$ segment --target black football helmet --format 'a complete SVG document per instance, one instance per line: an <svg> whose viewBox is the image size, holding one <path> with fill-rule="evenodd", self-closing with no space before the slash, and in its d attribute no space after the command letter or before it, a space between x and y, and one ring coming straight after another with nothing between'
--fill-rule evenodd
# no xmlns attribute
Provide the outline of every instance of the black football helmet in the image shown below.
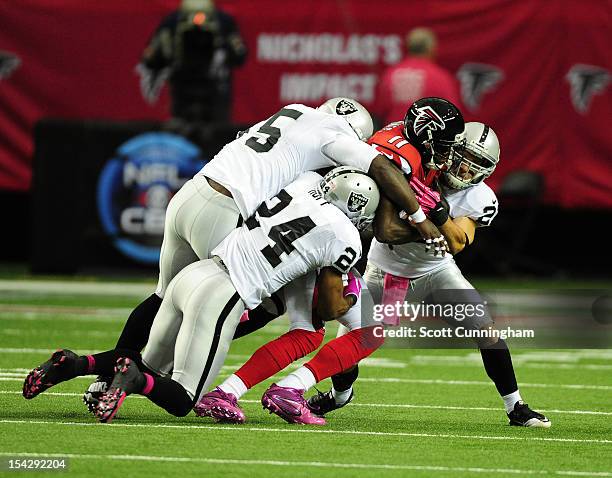
<svg viewBox="0 0 612 478"><path fill-rule="evenodd" d="M423 162L426 167L430 169L444 171L452 165L454 160L461 157L465 146L465 128L463 116L457 107L452 103L442 98L434 97L426 97L418 100L411 105L404 118L404 134L412 144L424 153Z"/></svg>

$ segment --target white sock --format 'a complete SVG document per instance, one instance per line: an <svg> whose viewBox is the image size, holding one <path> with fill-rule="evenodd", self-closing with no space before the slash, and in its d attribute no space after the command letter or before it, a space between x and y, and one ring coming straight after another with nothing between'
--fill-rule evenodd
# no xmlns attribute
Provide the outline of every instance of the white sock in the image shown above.
<svg viewBox="0 0 612 478"><path fill-rule="evenodd" d="M243 381L236 375L232 374L218 387L226 393L232 393L238 399L247 392L247 388Z"/></svg>
<svg viewBox="0 0 612 478"><path fill-rule="evenodd" d="M303 366L298 369L289 375L278 382L277 381L277 385L283 387L287 387L299 389L306 391L317 383L316 379L310 370L306 367Z"/></svg>
<svg viewBox="0 0 612 478"><path fill-rule="evenodd" d="M516 391L510 394L503 396L502 397L507 414L514 410L514 406L518 401L522 401L522 398L520 394L519 390Z"/></svg>
<svg viewBox="0 0 612 478"><path fill-rule="evenodd" d="M332 386L332 396L334 397L336 405L343 405L349 398L352 392L352 385L348 390L344 391L337 391Z"/></svg>

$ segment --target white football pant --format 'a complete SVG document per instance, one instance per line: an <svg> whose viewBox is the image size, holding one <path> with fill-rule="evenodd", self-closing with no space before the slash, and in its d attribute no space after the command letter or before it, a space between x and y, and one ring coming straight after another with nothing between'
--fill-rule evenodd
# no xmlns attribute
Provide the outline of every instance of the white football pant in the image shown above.
<svg viewBox="0 0 612 478"><path fill-rule="evenodd" d="M240 216L238 208L233 199L214 190L203 175L197 175L185 183L170 201L166 212L163 241L160 254L160 272L156 294L163 299L167 286L177 273L188 265L199 260L210 258L210 252L233 230L237 227Z"/></svg>
<svg viewBox="0 0 612 478"><path fill-rule="evenodd" d="M193 263L180 271L168 286L159 311L155 317L148 341L142 355L143 363L152 370L162 375L167 375L172 371L171 379L182 385L192 398L199 400L201 393L210 389L224 362L236 329L245 306L235 289L225 268L218 257Z"/></svg>

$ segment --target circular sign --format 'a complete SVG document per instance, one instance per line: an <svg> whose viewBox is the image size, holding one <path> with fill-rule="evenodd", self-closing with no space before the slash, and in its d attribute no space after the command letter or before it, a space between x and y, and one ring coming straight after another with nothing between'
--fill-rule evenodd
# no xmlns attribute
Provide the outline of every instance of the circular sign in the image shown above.
<svg viewBox="0 0 612 478"><path fill-rule="evenodd" d="M188 180L204 166L205 162L201 157L199 148L180 136L161 132L138 135L119 147L115 157L108 161L98 178L97 202L100 221L105 232L111 239L115 247L126 256L138 262L146 264L158 264L164 228L165 212L170 199L182 186Z"/></svg>

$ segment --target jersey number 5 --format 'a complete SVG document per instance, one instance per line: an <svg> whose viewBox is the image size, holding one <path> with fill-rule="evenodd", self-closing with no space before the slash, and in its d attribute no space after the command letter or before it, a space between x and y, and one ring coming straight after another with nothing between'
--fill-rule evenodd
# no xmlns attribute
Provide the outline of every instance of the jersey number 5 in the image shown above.
<svg viewBox="0 0 612 478"><path fill-rule="evenodd" d="M268 119L256 132L268 135L264 143L258 142L259 137L253 136L247 139L246 145L258 153L266 152L270 151L277 142L281 135L281 129L271 125L281 116L287 117L296 120L302 115L302 112L288 108L284 108Z"/></svg>

